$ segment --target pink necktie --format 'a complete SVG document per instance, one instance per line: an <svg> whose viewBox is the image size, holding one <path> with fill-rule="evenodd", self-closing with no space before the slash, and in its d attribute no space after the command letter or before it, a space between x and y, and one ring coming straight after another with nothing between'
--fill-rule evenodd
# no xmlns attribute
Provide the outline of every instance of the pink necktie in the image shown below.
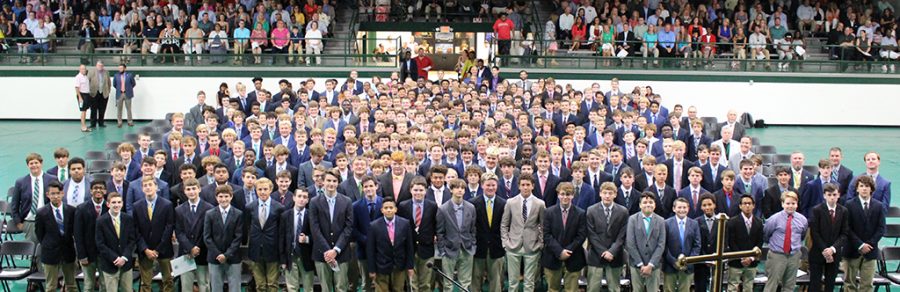
<svg viewBox="0 0 900 292"><path fill-rule="evenodd" d="M395 236L394 231L394 226L393 221L389 221L387 224L388 230L389 239L390 239L392 246L394 243Z"/></svg>

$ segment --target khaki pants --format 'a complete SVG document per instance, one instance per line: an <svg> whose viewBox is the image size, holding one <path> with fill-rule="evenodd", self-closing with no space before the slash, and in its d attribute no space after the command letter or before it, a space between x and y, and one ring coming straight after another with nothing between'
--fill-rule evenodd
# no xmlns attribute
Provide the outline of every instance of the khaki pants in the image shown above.
<svg viewBox="0 0 900 292"><path fill-rule="evenodd" d="M287 291L292 292L300 291L301 283L304 291L313 291L313 285L314 271L308 271L304 270L300 257L295 257L291 259L291 266L290 270L284 270Z"/></svg>
<svg viewBox="0 0 900 292"><path fill-rule="evenodd" d="M507 251L506 257L507 263L507 272L509 284L509 290L514 291L518 291L520 273L519 272L519 268L524 261L524 269L523 284L525 292L531 292L535 290L536 277L540 263L541 252L526 253L515 251Z"/></svg>
<svg viewBox="0 0 900 292"><path fill-rule="evenodd" d="M127 111L127 115L128 123L131 124L133 123L132 112L132 98L124 97L124 93L123 96L116 99L117 113L117 120L118 124L122 124L123 104Z"/></svg>
<svg viewBox="0 0 900 292"><path fill-rule="evenodd" d="M411 285L412 291L427 292L433 291L433 273L432 269L427 266L429 263L433 264L434 258L423 259L416 255L415 254L414 264L415 276L411 280Z"/></svg>
<svg viewBox="0 0 900 292"><path fill-rule="evenodd" d="M346 263L339 263L338 266L339 271L335 272L331 268L326 262L315 262L316 271L320 282L321 291L325 292L338 291L349 291L347 272L350 266Z"/></svg>
<svg viewBox="0 0 900 292"><path fill-rule="evenodd" d="M561 291L574 292L578 291L579 286L578 283L579 276L581 275L581 270L574 271L570 271L563 265L562 269L554 270L544 268L544 273L547 283L548 291L552 292Z"/></svg>
<svg viewBox="0 0 900 292"><path fill-rule="evenodd" d="M389 274L376 274L375 281L376 286L375 291L380 292L403 292L406 280L406 271L399 271L397 272L393 272Z"/></svg>
<svg viewBox="0 0 900 292"><path fill-rule="evenodd" d="M630 267L632 290L634 292L657 292L659 289L659 270L655 268L648 277L641 276L640 268Z"/></svg>
<svg viewBox="0 0 900 292"><path fill-rule="evenodd" d="M98 286L100 291L106 291L104 284L104 273L100 272L98 264L96 262L92 262L87 265L82 265L82 269L84 276L84 283L85 291L95 291L93 287Z"/></svg>
<svg viewBox="0 0 900 292"><path fill-rule="evenodd" d="M47 291L59 291L58 283L59 273L62 269L62 272L66 291L77 291L75 279L75 262L63 263L56 265L43 264L44 270L46 274L46 283Z"/></svg>
<svg viewBox="0 0 900 292"><path fill-rule="evenodd" d="M693 281L693 272L681 271L677 271L674 273L664 273L664 292L689 292Z"/></svg>
<svg viewBox="0 0 900 292"><path fill-rule="evenodd" d="M489 256L485 258L473 258L473 264L472 287L471 291L478 292L482 291L483 285L485 278L489 281L489 289L486 291L501 291L503 283L503 277L502 273L503 269L504 258L493 259Z"/></svg>
<svg viewBox="0 0 900 292"><path fill-rule="evenodd" d="M796 276L800 266L801 253L799 251L793 255L787 255L774 252L770 250L765 264L766 272L768 278L764 288L764 292L774 292L778 290L778 286L780 285L783 291L793 291L796 285Z"/></svg>
<svg viewBox="0 0 900 292"><path fill-rule="evenodd" d="M473 256L464 250L460 250L458 256L455 258L443 257L441 263L443 272L447 275L452 277L456 272L456 280L465 290L471 290L472 280ZM454 286L451 281L444 279L443 282L443 291L449 292L454 291Z"/></svg>
<svg viewBox="0 0 900 292"><path fill-rule="evenodd" d="M873 291L873 281L876 264L876 260L868 260L862 257L856 258L845 258L843 261L845 273L844 279L847 292L855 292L860 291L865 292L869 292Z"/></svg>
<svg viewBox="0 0 900 292"><path fill-rule="evenodd" d="M250 269L256 284L256 291L261 292L277 292L279 284L278 281L278 272L279 266L277 262L251 262Z"/></svg>
<svg viewBox="0 0 900 292"><path fill-rule="evenodd" d="M112 292L122 291L120 292L129 292L133 291L133 274L131 270L121 270L116 273L110 273L102 272L103 276L103 285L107 291Z"/></svg>
<svg viewBox="0 0 900 292"><path fill-rule="evenodd" d="M181 275L180 274L181 282L180 286L181 290L179 291L193 291L194 282L196 281L198 288L198 292L208 292L210 287L208 281L208 265L197 265L197 269L193 271L185 273Z"/></svg>
<svg viewBox="0 0 900 292"><path fill-rule="evenodd" d="M349 268L347 272L348 280L348 288L351 291L357 291L361 281L362 281L362 278L368 278L366 274L360 274L357 254L357 246L355 242L351 242L349 246L349 250L351 257L348 263ZM365 246L361 247L365 249Z"/></svg>
<svg viewBox="0 0 900 292"><path fill-rule="evenodd" d="M145 258L141 258L138 260L140 276L140 292L152 292L152 279L154 276L154 266L158 266L162 276L162 282L159 291L168 292L174 291L174 283L172 275L171 259L165 259L159 258L155 261Z"/></svg>
<svg viewBox="0 0 900 292"><path fill-rule="evenodd" d="M605 279L607 283L609 291L614 292L620 291L620 283L623 267L595 267L587 266L587 280L588 282L586 291L591 292L599 292L602 288L602 280Z"/></svg>
<svg viewBox="0 0 900 292"><path fill-rule="evenodd" d="M39 260L41 255L40 242L39 242L35 232L35 225L34 221L23 221L23 232L25 236L26 240L33 242L35 245L35 253L32 259ZM36 265L41 269L44 265Z"/></svg>
<svg viewBox="0 0 900 292"><path fill-rule="evenodd" d="M742 291L753 291L754 280L756 273L757 269L754 267L737 268L731 267L728 269L728 273L727 292L738 292L738 287L742 287Z"/></svg>

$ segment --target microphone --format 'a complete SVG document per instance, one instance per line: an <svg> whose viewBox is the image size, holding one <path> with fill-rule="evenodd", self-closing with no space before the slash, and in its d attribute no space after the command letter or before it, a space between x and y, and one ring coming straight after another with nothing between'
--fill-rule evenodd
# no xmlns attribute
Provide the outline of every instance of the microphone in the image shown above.
<svg viewBox="0 0 900 292"><path fill-rule="evenodd" d="M449 281L461 291L464 292L469 292L471 291L465 288L451 277L446 274L440 269L433 264L433 262L427 262L425 267L432 269L440 275L440 276Z"/></svg>
<svg viewBox="0 0 900 292"><path fill-rule="evenodd" d="M427 262L426 265L426 267L430 269L434 269L435 268L433 262Z"/></svg>

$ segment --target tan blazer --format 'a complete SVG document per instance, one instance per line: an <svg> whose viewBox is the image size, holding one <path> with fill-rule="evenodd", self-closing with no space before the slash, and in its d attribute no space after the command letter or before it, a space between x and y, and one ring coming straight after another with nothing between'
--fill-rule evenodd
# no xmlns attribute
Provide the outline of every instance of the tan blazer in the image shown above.
<svg viewBox="0 0 900 292"><path fill-rule="evenodd" d="M98 78L97 69L89 70L88 75L90 92L92 95L101 90L103 98L108 98L109 96L112 81L109 74L109 71L107 70L102 74L105 79L104 85L100 89L100 78Z"/></svg>
<svg viewBox="0 0 900 292"><path fill-rule="evenodd" d="M501 223L501 237L503 247L508 251L518 251L521 247L521 252L528 253L539 252L543 246L543 225L545 205L544 201L534 196L528 196L528 217L525 221L522 214L523 197L520 194L507 200Z"/></svg>

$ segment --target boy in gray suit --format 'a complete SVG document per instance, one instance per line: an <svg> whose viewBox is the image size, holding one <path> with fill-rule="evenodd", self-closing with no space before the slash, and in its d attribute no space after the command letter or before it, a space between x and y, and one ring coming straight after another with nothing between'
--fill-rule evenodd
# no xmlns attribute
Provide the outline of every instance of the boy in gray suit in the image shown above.
<svg viewBox="0 0 900 292"><path fill-rule="evenodd" d="M532 176L521 176L518 181L519 189L519 195L509 199L506 204L501 223L501 235L502 243L507 253L507 266L512 268L507 268L510 290L518 291L520 263L524 262L524 292L534 291L536 278L540 264L541 250L543 246L543 215L545 208L544 201L531 195L536 182Z"/></svg>
<svg viewBox="0 0 900 292"><path fill-rule="evenodd" d="M614 292L620 291L620 278L622 274L622 267L625 263L624 254L624 247L628 214L626 207L613 203L617 193L617 186L612 182L604 182L600 188L600 203L589 207L587 211L588 238L587 275L588 282L586 292L599 292L602 287L602 278L607 280L609 291Z"/></svg>
<svg viewBox="0 0 900 292"><path fill-rule="evenodd" d="M442 270L447 275L453 275L457 271L457 279L463 289L470 289L472 278L472 272L473 256L475 252L475 210L474 205L463 199L466 191L466 183L461 179L455 179L449 183L452 196L450 200L440 206L436 218L436 245L438 256L442 257ZM445 279L443 285L443 291L453 291L454 286L450 281Z"/></svg>
<svg viewBox="0 0 900 292"><path fill-rule="evenodd" d="M654 213L656 198L652 192L645 192L641 194L640 205L641 211L629 217L627 225L626 251L629 256L629 262L631 274L631 281L634 292L657 292L659 288L659 271L665 247L666 236L664 218Z"/></svg>

